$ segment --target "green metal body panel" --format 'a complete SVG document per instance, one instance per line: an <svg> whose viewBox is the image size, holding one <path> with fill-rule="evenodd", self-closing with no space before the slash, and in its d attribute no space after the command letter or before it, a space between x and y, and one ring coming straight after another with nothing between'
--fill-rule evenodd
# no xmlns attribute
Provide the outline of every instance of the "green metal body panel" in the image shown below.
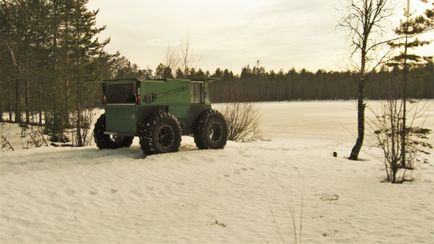
<svg viewBox="0 0 434 244"><path fill-rule="evenodd" d="M199 82L187 80L141 80L131 79L127 80L122 80L102 81L104 93L106 87L115 84L134 84L136 95L140 100L135 103L106 104L104 107L106 116L106 132L130 136L138 136L138 125L155 112L159 110L167 111L175 116L178 120L181 126L183 135L188 135L193 133L193 126L199 114L205 110L211 108L211 105L208 94L208 86L207 82Z"/></svg>

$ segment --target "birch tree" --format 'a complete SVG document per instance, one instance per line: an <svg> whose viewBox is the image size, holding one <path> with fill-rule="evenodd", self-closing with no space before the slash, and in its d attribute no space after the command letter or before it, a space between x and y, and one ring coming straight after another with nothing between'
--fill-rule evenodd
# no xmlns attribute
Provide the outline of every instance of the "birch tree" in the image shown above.
<svg viewBox="0 0 434 244"><path fill-rule="evenodd" d="M356 142L351 151L349 159L353 160L357 160L363 144L365 132L365 111L366 107L364 90L366 85L367 76L376 68L381 59L377 60L378 51L387 41L381 39L387 19L391 16L391 10L389 6L391 0L347 0L345 8L345 14L339 25L347 30L351 41L352 57L357 59L357 67L356 71L358 75L357 102L357 130L358 130Z"/></svg>

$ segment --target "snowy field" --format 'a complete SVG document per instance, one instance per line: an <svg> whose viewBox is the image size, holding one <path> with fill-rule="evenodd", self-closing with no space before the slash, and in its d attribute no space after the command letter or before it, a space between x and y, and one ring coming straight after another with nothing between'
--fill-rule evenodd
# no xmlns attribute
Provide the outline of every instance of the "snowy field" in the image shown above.
<svg viewBox="0 0 434 244"><path fill-rule="evenodd" d="M402 185L381 183L384 173L382 162L375 159L379 151L369 147L369 137L361 154L363 160L355 162L346 159L355 140L356 124L356 103L351 102L304 102L262 103L258 105L263 114L262 127L263 141L252 143L229 143L223 151L196 151L192 138L183 137L181 152L143 158L137 139L131 148L99 151L95 146L77 149L52 147L0 153L0 243L255 243L296 243L301 233L301 243L434 243L434 156L429 156L430 164L420 164L414 172L416 181ZM434 129L434 100L427 103L425 126ZM5 132L14 133L10 125L6 125ZM376 107L379 102L369 102L369 106ZM335 150L338 154L337 159L331 155Z"/></svg>

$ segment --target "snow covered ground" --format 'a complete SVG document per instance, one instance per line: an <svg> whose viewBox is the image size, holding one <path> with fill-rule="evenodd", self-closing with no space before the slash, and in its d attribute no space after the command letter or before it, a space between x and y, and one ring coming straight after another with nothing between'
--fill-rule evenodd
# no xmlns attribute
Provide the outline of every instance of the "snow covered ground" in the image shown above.
<svg viewBox="0 0 434 244"><path fill-rule="evenodd" d="M100 151L94 147L76 149L51 147L0 153L0 243L294 243L302 225L301 242L306 243L434 243L434 156L429 156L430 164L419 165L415 173L416 181L402 185L395 185L379 182L384 178L383 163L375 159L376 150L365 146L361 156L363 160L355 162L346 159L355 140L355 102L294 102L257 104L263 113L262 131L265 141L251 143L229 143L223 151L196 151L192 138L183 137L181 152L144 158L136 140L131 148ZM427 108L425 126L434 129L434 101L429 101ZM370 106L377 107L379 102L369 102ZM335 150L338 154L337 159L331 155Z"/></svg>

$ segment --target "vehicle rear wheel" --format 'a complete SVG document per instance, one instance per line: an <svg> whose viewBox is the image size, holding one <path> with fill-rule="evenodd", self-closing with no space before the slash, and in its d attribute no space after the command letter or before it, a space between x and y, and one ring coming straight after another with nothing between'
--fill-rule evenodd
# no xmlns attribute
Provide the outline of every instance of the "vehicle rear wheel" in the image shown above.
<svg viewBox="0 0 434 244"><path fill-rule="evenodd" d="M210 109L201 113L197 118L194 133L194 139L196 146L200 149L223 149L227 143L228 131L227 124L225 119L223 115L219 112L215 110Z"/></svg>
<svg viewBox="0 0 434 244"><path fill-rule="evenodd" d="M145 120L145 121L140 127L140 144L143 151L145 155L148 155L164 153L175 152L179 151L181 140L181 129L179 123L175 117L171 114L163 111L158 111Z"/></svg>
<svg viewBox="0 0 434 244"><path fill-rule="evenodd" d="M106 130L106 121L105 114L102 114L98 119L95 125L94 130L94 140L97 146L100 150L105 149L113 149L125 147L129 147L132 143L134 137L118 135L114 134L113 135L105 134Z"/></svg>

